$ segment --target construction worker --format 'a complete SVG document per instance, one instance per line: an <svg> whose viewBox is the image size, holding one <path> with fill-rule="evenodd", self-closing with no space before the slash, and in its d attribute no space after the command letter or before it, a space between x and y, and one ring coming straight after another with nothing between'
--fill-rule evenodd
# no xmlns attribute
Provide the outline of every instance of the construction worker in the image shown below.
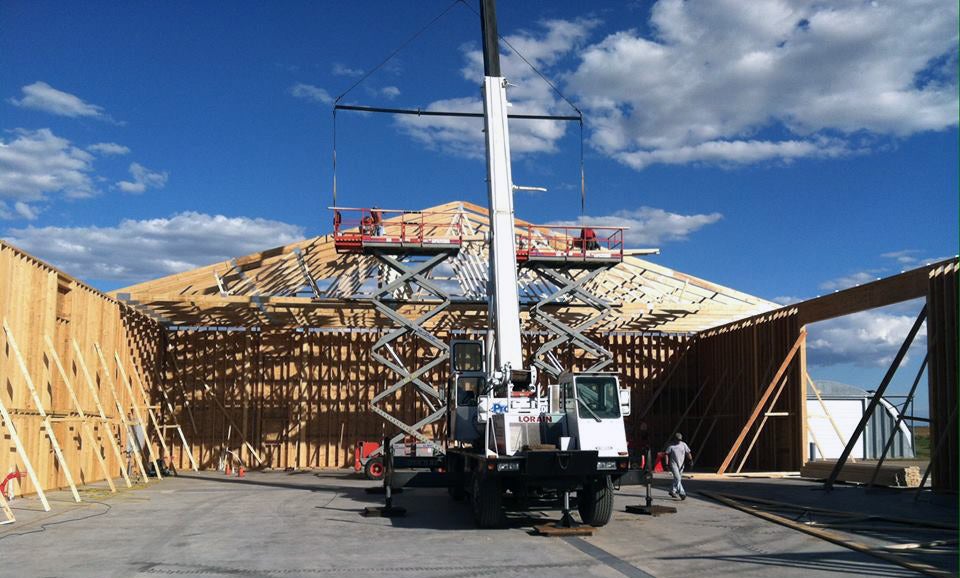
<svg viewBox="0 0 960 578"><path fill-rule="evenodd" d="M671 489L669 493L671 497L675 498L679 497L681 501L686 499L686 494L682 484L682 475L685 464L688 459L692 461L693 457L690 448L683 440L681 433L675 433L674 439L668 446L665 451L666 457L673 477L673 481Z"/></svg>
<svg viewBox="0 0 960 578"><path fill-rule="evenodd" d="M374 236L384 236L384 230L382 213L377 206L374 206L371 213L372 222L374 226Z"/></svg>
<svg viewBox="0 0 960 578"><path fill-rule="evenodd" d="M363 235L368 236L373 236L375 232L374 220L373 220L372 216L367 215L362 218L361 223L361 231Z"/></svg>
<svg viewBox="0 0 960 578"><path fill-rule="evenodd" d="M590 228L583 228L580 232L580 236L576 240L577 247L584 251L589 250L597 250L600 248L597 240L597 236L594 230Z"/></svg>

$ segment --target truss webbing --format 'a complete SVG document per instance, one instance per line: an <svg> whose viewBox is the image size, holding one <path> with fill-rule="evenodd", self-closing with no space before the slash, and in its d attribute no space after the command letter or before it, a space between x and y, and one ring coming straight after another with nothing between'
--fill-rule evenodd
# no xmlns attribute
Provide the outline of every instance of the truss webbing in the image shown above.
<svg viewBox="0 0 960 578"><path fill-rule="evenodd" d="M588 356L586 362L591 364L582 371L599 371L613 363L613 353L586 335L589 330L613 315L613 305L589 291L589 284L609 267L599 266L584 268L573 266L561 268L543 263L531 263L526 266L534 271L541 280L546 281L542 286L551 285L554 291L541 293L540 298L530 310L530 318L555 336L540 346L534 354L532 363L552 376L557 377L570 368L564 368L558 356L560 348L568 344L580 349ZM569 304L578 300L592 309L593 313L573 323L566 323L548 311L551 306Z"/></svg>
<svg viewBox="0 0 960 578"><path fill-rule="evenodd" d="M444 388L438 389L423 380L424 375L449 360L449 346L425 329L424 325L450 306L450 295L427 277L430 271L452 255L454 251L445 251L428 257L424 260L413 260L401 256L395 257L383 252L377 252L373 254L384 267L381 283L370 301L377 310L398 326L384 335L370 348L371 357L395 373L400 378L371 400L369 409L402 431L389 440L394 444L409 435L424 443L439 447L434 440L428 438L420 431L426 426L442 420L446 412ZM411 425L384 409L383 403L405 388L412 388L429 411L427 416ZM438 351L428 362L411 370L398 356L393 346L407 336L419 339ZM398 297L408 297L412 292L415 285L424 293L439 298L440 302L415 319L409 319L398 311L398 307L412 302Z"/></svg>

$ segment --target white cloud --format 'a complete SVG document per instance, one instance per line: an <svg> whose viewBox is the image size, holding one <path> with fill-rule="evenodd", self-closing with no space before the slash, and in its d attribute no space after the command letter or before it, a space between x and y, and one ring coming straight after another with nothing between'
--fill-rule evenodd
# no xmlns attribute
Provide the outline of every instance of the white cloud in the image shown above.
<svg viewBox="0 0 960 578"><path fill-rule="evenodd" d="M892 309L867 311L813 324L808 327L807 349L809 364L820 367L838 364L852 364L864 367L889 366L914 323L922 302L911 301ZM926 329L924 324L913 343L913 347L921 348L925 346Z"/></svg>
<svg viewBox="0 0 960 578"><path fill-rule="evenodd" d="M581 51L579 67L567 77L567 90L576 95L587 112L593 146L632 167L642 169L654 163L712 162L726 165L812 157L835 157L858 149L841 141L860 131L898 136L956 126L958 117L957 80L957 5L931 0L908 2L859 2L836 5L795 0L685 2L681 0L661 0L653 6L645 34L631 29L615 33ZM766 128L790 134L782 141L756 138Z"/></svg>
<svg viewBox="0 0 960 578"><path fill-rule="evenodd" d="M172 217L144 220L124 220L114 227L32 227L10 230L8 236L10 242L72 273L88 279L135 281L145 280L183 271L271 247L287 244L302 239L304 231L300 226L273 220L183 212Z"/></svg>
<svg viewBox="0 0 960 578"><path fill-rule="evenodd" d="M399 96L401 92L399 88L395 86L387 86L380 89L380 94L387 98L391 100Z"/></svg>
<svg viewBox="0 0 960 578"><path fill-rule="evenodd" d="M110 142L104 142L91 145L87 147L87 150L106 156L117 155L125 155L130 153L130 149L126 146Z"/></svg>
<svg viewBox="0 0 960 578"><path fill-rule="evenodd" d="M884 269L872 269L867 271L861 271L826 281L818 285L822 289L832 291L841 290L871 282L878 280Z"/></svg>
<svg viewBox="0 0 960 578"><path fill-rule="evenodd" d="M796 140L773 142L769 141L710 141L691 146L615 153L614 157L630 167L640 170L654 164L679 164L702 163L725 165L743 165L772 160L780 161L788 163L796 159L808 157L837 157L849 153L844 143L836 141L828 146L822 138L817 141L808 141Z"/></svg>
<svg viewBox="0 0 960 578"><path fill-rule="evenodd" d="M23 218L27 220L35 220L39 217L40 210L21 201L17 201L14 205L15 212Z"/></svg>
<svg viewBox="0 0 960 578"><path fill-rule="evenodd" d="M484 154L482 121L473 118L424 117L405 116L397 118L396 124L400 130L432 149L470 158L482 158ZM549 76L551 69L565 56L575 52L598 22L582 19L573 21L553 20L542 22L538 33L524 31L505 38L535 66ZM508 88L511 114L573 114L567 104L559 100L551 88L513 52L504 45L501 57L502 74L514 85ZM534 153L551 153L557 151L557 143L566 133L566 124L558 121L534 120L518 120L510 123L511 151L519 155ZM476 97L464 97L434 101L424 108L431 110L482 112L482 102ZM476 83L483 75L483 59L480 50L466 49L464 53L465 64L461 71L463 78Z"/></svg>
<svg viewBox="0 0 960 578"><path fill-rule="evenodd" d="M777 296L772 299L773 302L779 304L783 306L790 305L803 301L804 299L794 296Z"/></svg>
<svg viewBox="0 0 960 578"><path fill-rule="evenodd" d="M358 77L363 75L364 71L360 69L352 68L346 66L340 63L334 63L332 67L332 74L339 76Z"/></svg>
<svg viewBox="0 0 960 578"><path fill-rule="evenodd" d="M88 103L74 95L54 88L45 82L38 81L21 88L23 95L20 99L10 98L9 102L20 107L40 110L60 116L75 117L109 118L102 107Z"/></svg>
<svg viewBox="0 0 960 578"><path fill-rule="evenodd" d="M585 216L582 222L597 226L630 227L623 234L626 247L653 246L672 241L684 241L693 233L707 225L715 223L723 217L719 213L684 215L650 207L641 207L634 210L620 210L611 215L595 217ZM548 224L563 226L578 226L576 221L559 221Z"/></svg>
<svg viewBox="0 0 960 578"><path fill-rule="evenodd" d="M0 197L26 202L43 200L48 193L61 193L68 197L79 198L92 196L97 193L91 178L93 157L90 153L72 145L69 140L56 136L47 128L36 130L16 129L12 132L17 137L8 142L0 141Z"/></svg>
<svg viewBox="0 0 960 578"><path fill-rule="evenodd" d="M325 89L308 84L302 83L297 83L290 88L290 94L295 97L309 101L316 102L328 105L333 104L334 99L330 95Z"/></svg>
<svg viewBox="0 0 960 578"><path fill-rule="evenodd" d="M163 188L168 180L168 173L153 171L135 162L129 166L129 171L133 178L133 181L120 181L116 183L117 187L124 192L138 194L145 192L149 188Z"/></svg>

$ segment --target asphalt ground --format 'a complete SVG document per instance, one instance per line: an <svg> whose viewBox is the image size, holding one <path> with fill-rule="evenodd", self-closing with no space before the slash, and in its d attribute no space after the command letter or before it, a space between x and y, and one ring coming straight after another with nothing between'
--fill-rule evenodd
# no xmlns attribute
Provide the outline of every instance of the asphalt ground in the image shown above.
<svg viewBox="0 0 960 578"><path fill-rule="evenodd" d="M549 538L533 534L533 525L559 518L558 512L533 512L510 516L505 529L477 530L466 503L452 501L444 490L416 489L396 495L396 504L408 508L404 518L367 518L360 515L365 506L379 504L382 497L364 491L375 484L343 472L248 472L244 479L211 472L189 473L110 494L104 485L82 490L83 503L75 504L67 491L48 493L53 510L44 513L34 497L11 502L18 522L0 527L0 577L88 576L93 577L199 576L502 577L669 577L774 576L814 578L833 576L909 577L921 575L901 567L730 508L698 494L702 491L731 493L820 507L938 521L954 525L954 531L907 528L847 535L871 545L956 538L957 496L925 496L916 501L912 492L886 490L870 492L858 487L840 486L828 493L817 483L792 479L728 479L694 478L684 482L690 498L680 503L667 496L667 478L657 478L653 503L676 506L679 512L654 518L625 513L625 505L643 503L641 487L626 487L617 493L614 520L590 537ZM933 551L914 558L957 572L956 545L951 552Z"/></svg>

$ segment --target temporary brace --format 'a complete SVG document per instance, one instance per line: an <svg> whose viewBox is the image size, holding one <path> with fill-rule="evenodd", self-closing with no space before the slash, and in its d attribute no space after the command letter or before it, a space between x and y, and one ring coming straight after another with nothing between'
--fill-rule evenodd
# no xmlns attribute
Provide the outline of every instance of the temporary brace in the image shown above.
<svg viewBox="0 0 960 578"><path fill-rule="evenodd" d="M422 428L443 418L445 414L445 394L421 379L429 371L447 362L449 358L449 346L424 328L424 324L447 308L451 302L449 294L426 277L431 270L458 252L458 247L437 248L437 253L423 260L410 260L411 255L398 248L369 248L365 251L372 255L390 271L395 271L399 275L390 282L377 288L370 302L377 310L399 326L382 336L370 349L371 357L398 375L400 379L374 397L370 403L370 410L402 431L389 440L390 445L399 441L408 435L436 448L440 447L421 433ZM428 416L413 424L407 424L381 407L381 403L411 383L431 412ZM412 371L406 367L391 345L407 335L418 337L439 351L428 363ZM434 307L414 320L408 319L397 311L395 294L408 289L414 284L441 300ZM379 455L383 450L382 446L369 455ZM404 299L402 304L415 304L416 301Z"/></svg>

